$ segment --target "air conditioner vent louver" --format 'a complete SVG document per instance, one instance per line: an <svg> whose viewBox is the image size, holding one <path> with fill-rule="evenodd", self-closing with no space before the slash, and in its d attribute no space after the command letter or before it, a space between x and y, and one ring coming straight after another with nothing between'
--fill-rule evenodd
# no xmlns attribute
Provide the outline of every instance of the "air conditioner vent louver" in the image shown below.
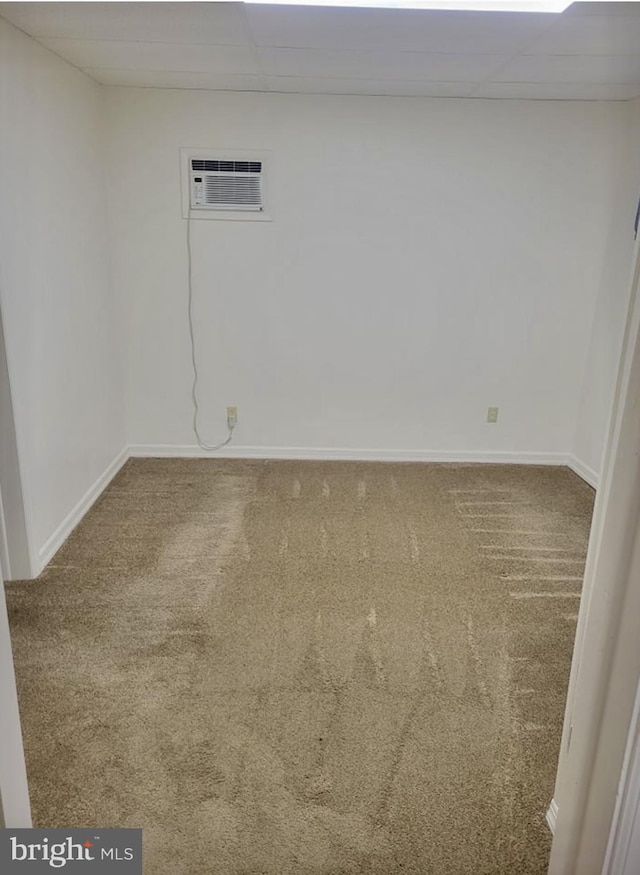
<svg viewBox="0 0 640 875"><path fill-rule="evenodd" d="M221 210L258 211L262 210L262 177L263 169L261 161L193 158L190 161L191 193L191 208L195 210Z"/></svg>
<svg viewBox="0 0 640 875"><path fill-rule="evenodd" d="M219 175L221 176L206 176L205 199L207 205L233 205L260 208L261 202L261 193L260 180L253 178L244 178L233 176Z"/></svg>
<svg viewBox="0 0 640 875"><path fill-rule="evenodd" d="M238 173L260 173L262 169L262 162L256 161L240 161L218 160L194 160L191 161L193 171L237 172Z"/></svg>

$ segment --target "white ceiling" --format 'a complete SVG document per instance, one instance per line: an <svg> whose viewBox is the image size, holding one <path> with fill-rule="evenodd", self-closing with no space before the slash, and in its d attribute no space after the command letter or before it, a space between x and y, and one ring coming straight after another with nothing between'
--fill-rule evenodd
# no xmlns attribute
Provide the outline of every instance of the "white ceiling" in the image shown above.
<svg viewBox="0 0 640 875"><path fill-rule="evenodd" d="M562 14L505 13L255 5L231 2L0 3L0 14L99 82L107 85L315 93L547 99L628 99L640 96L640 2L576 2Z"/></svg>

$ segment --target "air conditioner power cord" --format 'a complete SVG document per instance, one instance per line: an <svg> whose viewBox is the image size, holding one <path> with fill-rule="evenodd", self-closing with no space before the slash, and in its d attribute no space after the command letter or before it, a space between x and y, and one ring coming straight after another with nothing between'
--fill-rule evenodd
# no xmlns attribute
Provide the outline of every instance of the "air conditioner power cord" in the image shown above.
<svg viewBox="0 0 640 875"><path fill-rule="evenodd" d="M228 423L228 437L220 443L215 445L207 444L201 437L198 426L199 404L197 390L199 375L197 364L195 338L193 319L193 293L192 270L191 229L192 214L190 207L187 216L187 223L186 238L188 262L188 319L193 375L192 389L193 413L193 420L192 425L199 447L204 450L211 452L220 450L231 442L235 426Z"/></svg>

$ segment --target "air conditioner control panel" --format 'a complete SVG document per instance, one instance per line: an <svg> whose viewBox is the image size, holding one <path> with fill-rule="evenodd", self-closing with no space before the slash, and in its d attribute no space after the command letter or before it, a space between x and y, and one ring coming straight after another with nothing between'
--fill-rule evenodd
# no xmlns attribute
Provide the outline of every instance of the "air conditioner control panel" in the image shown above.
<svg viewBox="0 0 640 875"><path fill-rule="evenodd" d="M193 206L199 206L204 205L205 201L203 177L193 177Z"/></svg>

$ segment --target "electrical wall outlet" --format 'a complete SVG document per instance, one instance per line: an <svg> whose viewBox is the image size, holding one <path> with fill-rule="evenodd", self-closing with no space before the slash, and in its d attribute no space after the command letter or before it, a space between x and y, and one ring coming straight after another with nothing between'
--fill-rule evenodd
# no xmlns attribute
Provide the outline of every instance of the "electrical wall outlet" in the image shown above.
<svg viewBox="0 0 640 875"><path fill-rule="evenodd" d="M233 406L227 406L227 422L230 429L236 426L238 418L238 414L237 407Z"/></svg>
<svg viewBox="0 0 640 875"><path fill-rule="evenodd" d="M487 423L496 423L498 419L498 415L499 407L488 407L487 414Z"/></svg>

